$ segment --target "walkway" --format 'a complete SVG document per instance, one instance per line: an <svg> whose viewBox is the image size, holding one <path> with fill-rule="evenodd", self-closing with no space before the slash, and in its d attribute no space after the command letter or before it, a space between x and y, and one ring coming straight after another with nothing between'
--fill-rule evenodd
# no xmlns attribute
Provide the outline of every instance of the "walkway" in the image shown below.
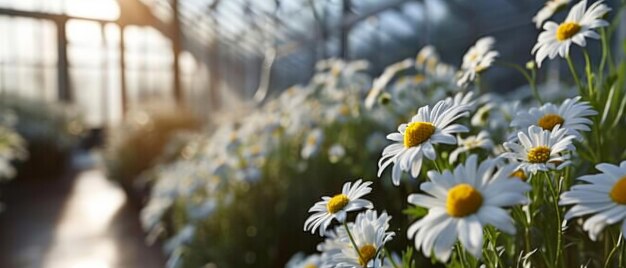
<svg viewBox="0 0 626 268"><path fill-rule="evenodd" d="M102 169L97 167L91 167L61 178L16 181L4 186L0 198L7 206L5 211L0 214L0 267L33 268L148 268L163 267L163 260L159 248L145 246L144 237L138 221L137 208L126 202L126 196L119 186L107 180Z"/></svg>

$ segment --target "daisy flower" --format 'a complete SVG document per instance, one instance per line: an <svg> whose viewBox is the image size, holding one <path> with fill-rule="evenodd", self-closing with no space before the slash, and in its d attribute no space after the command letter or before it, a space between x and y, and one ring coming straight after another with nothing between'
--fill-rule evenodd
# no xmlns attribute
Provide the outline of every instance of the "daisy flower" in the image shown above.
<svg viewBox="0 0 626 268"><path fill-rule="evenodd" d="M508 234L515 234L516 230L512 219L503 207L525 204L529 201L525 195L532 187L520 180L512 179L511 174L516 167L512 163L497 168L498 161L492 159L484 161L478 164L476 155L471 155L465 163L457 166L453 172L447 170L442 173L429 170L428 175L431 180L420 185L421 190L427 194L411 194L408 198L408 203L429 209L428 214L411 225L407 231L408 239L414 239L416 249L422 251L428 258L433 252L438 260L445 262L449 259L455 243L458 239L465 249L477 258L481 257L483 242L483 227L488 224Z"/></svg>
<svg viewBox="0 0 626 268"><path fill-rule="evenodd" d="M430 45L427 45L422 48L418 53L415 60L415 68L419 70L423 70L432 69L439 63L439 57L434 46Z"/></svg>
<svg viewBox="0 0 626 268"><path fill-rule="evenodd" d="M528 128L528 133L521 131L517 133L518 140L504 143L505 148L509 151L500 156L506 158L514 162L521 162L519 168L528 173L534 174L538 171L544 171L560 169L570 164L568 151L571 151L575 149L572 143L575 136L567 134L567 129L561 129L558 125L551 131L533 125Z"/></svg>
<svg viewBox="0 0 626 268"><path fill-rule="evenodd" d="M543 8L538 11L536 15L531 20L536 23L536 28L540 29L544 22L550 18L556 13L560 10L564 8L569 4L571 0L550 0L545 3Z"/></svg>
<svg viewBox="0 0 626 268"><path fill-rule="evenodd" d="M398 73L407 69L415 65L413 59L406 59L404 60L393 64L385 68L385 69L379 78L374 79L372 88L367 95L364 104L367 109L371 109L374 105L379 96L385 89L385 88L394 77Z"/></svg>
<svg viewBox="0 0 626 268"><path fill-rule="evenodd" d="M573 135L580 139L582 137L579 131L590 131L591 120L587 117L598 114L586 101L580 101L581 97L579 96L571 99L567 99L558 107L551 103L546 103L542 106L538 108L531 108L528 112L524 111L520 111L512 121L510 126L525 129L532 124L540 127L545 130L553 130L557 125L566 130L569 135Z"/></svg>
<svg viewBox="0 0 626 268"><path fill-rule="evenodd" d="M487 131L482 131L477 135L469 136L464 139L459 136L457 137L458 143L458 147L450 153L449 161L452 165L458 158L458 156L462 153L468 152L472 150L480 148L487 149L491 149L494 145L492 140L491 140Z"/></svg>
<svg viewBox="0 0 626 268"><path fill-rule="evenodd" d="M306 221L304 225L304 231L311 231L313 234L320 226L320 235L324 236L326 230L334 218L340 222L344 222L347 216L347 212L360 210L365 208L369 209L373 209L373 204L369 201L361 198L371 192L372 188L368 186L373 182L363 182L362 180L358 180L353 184L349 181L343 185L342 193L333 196L332 198L327 196L322 197L322 201L317 202L314 206L309 209L309 212L315 212Z"/></svg>
<svg viewBox="0 0 626 268"><path fill-rule="evenodd" d="M460 74L457 83L458 86L465 86L475 79L477 75L491 66L495 60L495 58L499 56L498 52L493 50L493 46L496 40L492 37L483 37L477 41L475 45L469 48L469 49L464 56Z"/></svg>
<svg viewBox="0 0 626 268"><path fill-rule="evenodd" d="M565 215L566 220L587 215L593 215L586 219L583 225L583 230L588 231L591 239L595 241L602 230L608 225L620 223L622 234L626 239L626 161L622 161L619 166L605 163L597 164L595 168L603 173L582 176L577 179L578 180L590 183L573 186L569 192L562 193L559 205L574 205Z"/></svg>
<svg viewBox="0 0 626 268"><path fill-rule="evenodd" d="M467 105L470 110L474 110L474 105L475 107L476 102L473 97L474 97L474 93L473 91L469 91L465 93L464 92L460 92L456 94L452 97L452 96L446 98L445 101L450 105L458 106L461 105Z"/></svg>
<svg viewBox="0 0 626 268"><path fill-rule="evenodd" d="M319 150L323 142L324 138L324 134L321 128L316 128L309 133L306 138L305 143L301 151L301 156L303 159L307 159L316 154Z"/></svg>
<svg viewBox="0 0 626 268"><path fill-rule="evenodd" d="M304 253L301 252L297 253L286 263L285 268L314 268L321 267L322 263L321 256L318 254L314 254L307 256Z"/></svg>
<svg viewBox="0 0 626 268"><path fill-rule="evenodd" d="M543 60L547 57L554 59L557 54L564 58L569 55L569 49L572 42L582 47L586 46L586 37L595 39L599 39L600 35L592 29L608 26L610 24L601 18L612 9L603 4L603 1L598 1L594 3L586 9L587 1L584 0L573 6L564 22L558 25L554 22L550 21L545 23L543 27L544 31L538 36L538 41L532 50L539 69Z"/></svg>
<svg viewBox="0 0 626 268"><path fill-rule="evenodd" d="M428 106L421 107L416 115L414 115L409 123L400 125L397 132L387 135L387 139L395 142L384 149L381 157L378 163L378 177L380 177L385 168L393 163L392 176L393 185L399 185L402 170L403 171L410 172L411 176L415 178L419 176L424 156L431 160L435 160L437 155L433 146L435 144L456 144L456 139L454 134L468 131L468 128L459 124L452 124L455 120L469 115L469 106L465 105L456 105L443 101L439 101L432 109Z"/></svg>
<svg viewBox="0 0 626 268"><path fill-rule="evenodd" d="M379 217L377 212L369 209L368 211L358 214L354 223L348 227L358 249L358 253L347 234L347 232L341 232L342 235L336 241L335 248L339 249L332 252L324 266L331 267L379 267L382 263L380 259L382 247L394 237L394 232L387 232L391 217L384 211Z"/></svg>

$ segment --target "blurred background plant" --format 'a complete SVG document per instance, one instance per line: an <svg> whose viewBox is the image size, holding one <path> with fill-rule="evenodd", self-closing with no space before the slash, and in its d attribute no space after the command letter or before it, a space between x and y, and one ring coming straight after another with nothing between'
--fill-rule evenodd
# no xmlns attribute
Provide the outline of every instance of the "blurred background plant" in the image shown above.
<svg viewBox="0 0 626 268"><path fill-rule="evenodd" d="M47 102L30 98L24 98L2 93L0 103L0 109L11 112L4 117L14 118L7 120L12 121L14 130L26 141L28 154L28 161L21 162L17 165L19 177L39 177L43 175L58 174L63 171L71 152L79 142L86 130L79 110L75 107L68 104Z"/></svg>
<svg viewBox="0 0 626 268"><path fill-rule="evenodd" d="M0 115L0 181L12 179L16 174L16 170L14 166L17 161L23 161L27 159L28 153L26 149L27 145L25 140L14 130L18 120L15 114L10 110L4 110Z"/></svg>
<svg viewBox="0 0 626 268"><path fill-rule="evenodd" d="M181 153L182 146L190 135L201 130L203 126L202 121L186 109L163 103L147 103L128 113L123 123L109 132L105 142L104 157L108 178L119 182L130 191L142 191L145 187L145 181L140 180L142 173L158 164L165 164L174 160L177 155Z"/></svg>

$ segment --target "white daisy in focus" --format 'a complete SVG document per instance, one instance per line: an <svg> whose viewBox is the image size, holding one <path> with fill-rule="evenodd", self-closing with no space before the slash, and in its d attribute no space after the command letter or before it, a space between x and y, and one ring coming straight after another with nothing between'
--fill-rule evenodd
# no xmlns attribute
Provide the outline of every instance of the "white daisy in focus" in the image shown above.
<svg viewBox="0 0 626 268"><path fill-rule="evenodd" d="M587 1L583 0L573 6L564 22L558 25L554 22L550 21L546 22L543 27L544 31L538 36L538 40L531 53L535 55L535 60L539 69L542 63L545 58L554 59L557 54L561 57L566 58L569 53L570 45L574 43L582 47L586 46L586 38L600 39L600 35L592 29L608 26L610 24L601 18L612 9L603 4L603 1L598 1L594 3L586 9Z"/></svg>
<svg viewBox="0 0 626 268"><path fill-rule="evenodd" d="M488 132L483 130L479 134L468 137L464 139L459 135L457 138L458 142L458 147L450 153L449 160L450 164L454 163L458 158L458 156L462 153L470 152L472 150L481 148L483 149L490 150L494 145L493 141L491 140Z"/></svg>
<svg viewBox="0 0 626 268"><path fill-rule="evenodd" d="M311 231L312 234L320 227L320 235L324 236L328 227L331 223L333 219L337 219L340 223L346 221L347 212L356 211L366 208L373 209L373 205L370 201L360 198L370 193L372 190L370 181L364 182L362 180L358 180L353 184L350 182L345 183L341 193L330 197L326 196L322 197L322 201L317 202L309 211L314 213L306 221L304 225L304 231Z"/></svg>
<svg viewBox="0 0 626 268"><path fill-rule="evenodd" d="M596 169L600 170L602 173L591 175L586 175L578 178L578 180L588 182L589 184L574 185L571 190L562 194L559 203L561 205L574 205L565 215L566 220L577 217L591 215L593 216L586 218L582 228L589 233L591 240L595 241L602 230L609 225L620 223L622 235L626 238L626 161L622 161L619 166L603 163L596 165Z"/></svg>
<svg viewBox="0 0 626 268"><path fill-rule="evenodd" d="M463 62L461 68L458 78L457 84L459 87L463 87L476 79L476 75L482 72L491 66L495 60L499 55L498 51L493 50L493 46L496 40L492 37L483 37L477 41L475 45L469 48L463 58Z"/></svg>
<svg viewBox="0 0 626 268"><path fill-rule="evenodd" d="M463 105L454 105L445 101L439 101L432 109L428 106L421 107L408 124L401 124L398 128L398 132L387 135L387 139L396 142L384 148L381 158L378 163L378 177L381 177L382 173L386 167L393 163L392 176L392 181L394 185L399 186L402 171L410 172L412 178L417 178L421 170L423 156L431 160L435 160L437 156L433 145L441 143L444 144L457 144L455 134L469 131L468 128L460 124L453 124L458 118L469 116L469 106Z"/></svg>
<svg viewBox="0 0 626 268"><path fill-rule="evenodd" d="M532 188L522 180L512 179L511 174L515 168L514 164L503 165L497 169L497 160L485 160L478 165L476 155L471 155L465 163L457 166L453 172L447 170L442 173L429 170L428 175L431 180L420 185L420 189L427 194L411 194L408 198L408 203L429 209L428 214L411 225L407 231L408 239L414 239L416 249L429 258L432 252L438 260L445 262L449 259L455 243L458 239L463 247L476 258L481 258L483 245L483 227L488 224L504 232L512 235L516 233L514 222L507 211L503 207L525 204L529 201L525 194Z"/></svg>
<svg viewBox="0 0 626 268"><path fill-rule="evenodd" d="M393 238L394 232L387 232L391 218L385 211L378 217L377 211L369 210L357 215L355 222L348 227L358 249L358 253L347 234L347 232L341 232L342 236L338 237L335 244L339 250L333 251L324 266L331 267L343 267L347 268L360 267L380 267L382 262L381 260L382 250L385 244Z"/></svg>
<svg viewBox="0 0 626 268"><path fill-rule="evenodd" d="M538 108L531 108L528 112L524 111L519 111L511 123L512 127L524 129L531 125L535 125L547 130L551 130L559 124L561 129L566 129L569 135L573 135L580 139L582 136L579 131L591 131L590 126L593 122L587 117L597 115L597 112L585 101L580 101L581 97L579 96L572 99L567 99L558 107L551 103L546 103L542 106Z"/></svg>
<svg viewBox="0 0 626 268"><path fill-rule="evenodd" d="M544 22L550 18L556 13L567 6L571 0L548 0L542 8L537 13L532 19L535 24L537 29L540 29Z"/></svg>
<svg viewBox="0 0 626 268"><path fill-rule="evenodd" d="M320 254L314 254L307 256L304 253L300 252L298 253L297 253L286 263L285 268L317 268L321 267L322 263Z"/></svg>
<svg viewBox="0 0 626 268"><path fill-rule="evenodd" d="M570 164L568 151L572 151L575 149L572 143L575 136L568 134L566 129L561 129L558 125L551 131L533 125L528 128L528 133L522 131L518 132L517 141L505 142L504 145L508 151L500 156L503 158L508 158L511 162L520 162L519 169L523 170L527 173L535 174L539 171L545 171L557 169L561 169Z"/></svg>

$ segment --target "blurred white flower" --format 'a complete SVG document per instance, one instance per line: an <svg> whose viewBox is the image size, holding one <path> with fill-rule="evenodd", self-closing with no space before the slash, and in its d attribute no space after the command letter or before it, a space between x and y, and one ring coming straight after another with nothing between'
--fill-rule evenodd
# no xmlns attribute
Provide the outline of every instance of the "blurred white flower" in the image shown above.
<svg viewBox="0 0 626 268"><path fill-rule="evenodd" d="M548 0L545 4L537 13L532 19L535 24L537 29L540 29L544 22L552 17L556 13L560 10L564 8L569 4L571 0Z"/></svg>
<svg viewBox="0 0 626 268"><path fill-rule="evenodd" d="M304 159L308 159L312 156L318 153L319 150L324 140L324 134L322 129L318 128L316 128L311 131L307 136L305 142L301 151L301 157Z"/></svg>
<svg viewBox="0 0 626 268"><path fill-rule="evenodd" d="M341 144L336 143L330 147L328 153L329 157L329 161L332 163L336 163L342 159L345 155L346 154L345 149Z"/></svg>
<svg viewBox="0 0 626 268"><path fill-rule="evenodd" d="M532 54L535 54L535 60L539 68L545 58L554 59L557 54L564 59L569 55L570 44L574 43L582 47L586 46L586 38L600 39L600 35L592 29L608 26L610 24L601 18L612 9L603 4L603 1L597 1L586 9L587 1L583 0L573 6L564 22L558 25L554 22L550 21L546 22L543 27L544 31L539 36L536 44L532 50Z"/></svg>
<svg viewBox="0 0 626 268"><path fill-rule="evenodd" d="M511 179L510 175L516 166L511 164L499 167L496 172L496 160L485 160L478 165L476 155L471 155L465 164L459 165L452 172L447 170L442 173L429 170L428 175L431 180L420 185L421 190L427 194L411 194L408 198L408 203L429 209L428 214L424 217L411 225L407 231L407 237L415 239L415 247L428 257L434 254L438 260L445 262L449 259L454 245L458 239L463 247L476 258L480 258L482 254L483 242L483 227L488 224L508 234L516 234L515 224L504 207L528 203L526 193L532 188L522 180Z"/></svg>
<svg viewBox="0 0 626 268"><path fill-rule="evenodd" d="M387 85L395 76L399 72L407 69L413 66L414 63L412 59L407 59L400 62L391 65L387 67L379 77L374 80L372 88L369 92L365 100L365 107L370 110L375 104L380 93L384 90Z"/></svg>
<svg viewBox="0 0 626 268"><path fill-rule="evenodd" d="M314 254L307 256L303 253L302 252L298 252L289 260L285 266L285 268L317 268L322 266L321 256L318 254Z"/></svg>
<svg viewBox="0 0 626 268"><path fill-rule="evenodd" d="M194 236L196 229L195 225L188 224L176 233L176 235L166 241L163 247L166 252L170 254L185 244L191 242Z"/></svg>
<svg viewBox="0 0 626 268"><path fill-rule="evenodd" d="M490 138L488 132L483 130L479 134L468 137L464 139L459 135L457 137L458 147L450 153L449 160L450 164L455 163L461 153L471 152L469 151L480 148L487 150L493 148L493 142Z"/></svg>
<svg viewBox="0 0 626 268"><path fill-rule="evenodd" d="M491 66L495 60L499 55L498 51L493 50L493 46L496 40L492 37L484 37L476 41L475 45L469 48L463 58L463 61L457 83L458 87L464 87L476 79L476 75L482 72Z"/></svg>

